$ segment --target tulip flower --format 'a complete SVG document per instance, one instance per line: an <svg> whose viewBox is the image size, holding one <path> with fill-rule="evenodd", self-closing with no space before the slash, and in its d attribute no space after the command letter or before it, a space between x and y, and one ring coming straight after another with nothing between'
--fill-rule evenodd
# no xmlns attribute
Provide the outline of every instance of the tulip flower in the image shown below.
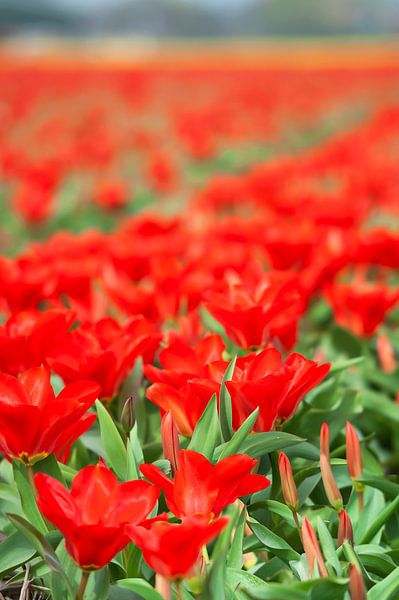
<svg viewBox="0 0 399 600"><path fill-rule="evenodd" d="M324 422L321 427L320 432L320 453L325 455L329 460L330 456L330 432L328 424Z"/></svg>
<svg viewBox="0 0 399 600"><path fill-rule="evenodd" d="M170 463L174 475L178 467L178 454L180 447L176 425L173 418L172 412L168 411L162 419L161 428L161 434L164 456Z"/></svg>
<svg viewBox="0 0 399 600"><path fill-rule="evenodd" d="M338 542L338 546L341 546L347 539L353 546L354 542L354 539L352 523L348 514L345 510L341 510L339 514Z"/></svg>
<svg viewBox="0 0 399 600"><path fill-rule="evenodd" d="M304 310L304 303L301 294L302 290L298 280L274 272L267 277L261 280L254 286L249 286L242 280L227 281L227 290L222 293L213 291L206 294L206 307L213 317L223 325L229 338L237 345L245 349L263 347L274 339L279 340L284 348L290 349L295 343L296 339L298 322Z"/></svg>
<svg viewBox="0 0 399 600"><path fill-rule="evenodd" d="M367 593L362 574L361 573L356 565L352 564L350 567L349 576L349 586L350 596L351 600L366 600L367 596Z"/></svg>
<svg viewBox="0 0 399 600"><path fill-rule="evenodd" d="M154 383L147 389L146 396L164 412L171 410L173 417L180 434L190 436L196 424L214 393L218 393L223 375L229 364L221 360L225 345L219 335L208 335L193 346L180 339L176 339L159 353L159 360L163 368L161 369L147 364L144 368L144 374Z"/></svg>
<svg viewBox="0 0 399 600"><path fill-rule="evenodd" d="M333 309L336 322L359 336L369 337L373 335L383 321L387 313L396 305L399 300L399 292L382 284L355 281L349 284L339 284L335 283L326 290L326 296Z"/></svg>
<svg viewBox="0 0 399 600"><path fill-rule="evenodd" d="M43 515L64 534L67 552L83 571L90 571L100 569L111 561L113 557L125 547L129 541L124 527L128 524L137 525L145 519L154 507L159 495L159 490L147 482L140 480L119 484L117 477L101 461L95 466L85 467L74 477L70 492L57 480L43 473L35 474L35 483L38 494L38 506Z"/></svg>
<svg viewBox="0 0 399 600"><path fill-rule="evenodd" d="M333 473L330 464L329 460L326 455L322 453L320 456L320 466L324 488L328 499L333 508L338 511L338 512L342 510L343 505L343 501L342 496L335 481Z"/></svg>
<svg viewBox="0 0 399 600"><path fill-rule="evenodd" d="M376 347L377 345L377 353L380 364L383 371L387 373L391 373L395 371L397 364L393 347L389 339L386 335L381 334L377 338Z"/></svg>
<svg viewBox="0 0 399 600"><path fill-rule="evenodd" d="M47 310L43 312L33 309L15 313L7 320L5 324L0 326L0 371L15 375L30 368L39 366L46 363L47 359L61 346L75 317L73 311L59 310Z"/></svg>
<svg viewBox="0 0 399 600"><path fill-rule="evenodd" d="M299 503L298 492L294 480L291 466L290 462L288 458L285 454L281 452L279 456L279 460L278 462L283 496L285 502L294 513L296 513Z"/></svg>
<svg viewBox="0 0 399 600"><path fill-rule="evenodd" d="M241 496L248 495L266 488L270 483L266 477L256 474L250 474L251 469L256 465L256 461L247 455L239 454L227 457L214 465L201 454L191 450L181 450L178 454L178 467L172 481L158 467L149 464L141 465L140 469L146 478L164 491L169 509L179 518L184 518L199 515L207 517L208 521L218 516L223 509Z"/></svg>
<svg viewBox="0 0 399 600"><path fill-rule="evenodd" d="M356 480L361 477L363 470L363 463L360 442L355 429L348 421L346 424L346 452L347 464L350 476L357 492L358 498L359 510L363 510L363 489L364 487L362 483Z"/></svg>
<svg viewBox="0 0 399 600"><path fill-rule="evenodd" d="M128 435L132 429L135 423L134 405L134 401L131 395L125 402L121 413L120 420L122 427L124 432Z"/></svg>
<svg viewBox="0 0 399 600"><path fill-rule="evenodd" d="M314 530L307 518L303 518L302 525L302 540L304 549L309 566L309 578L312 577L315 565L317 564L319 575L322 577L328 577L328 573L323 556L322 555L318 541Z"/></svg>
<svg viewBox="0 0 399 600"><path fill-rule="evenodd" d="M83 376L97 382L101 387L101 399L110 399L114 396L123 380L133 367L137 358L144 355L147 359L151 361L161 339L155 327L141 317L134 317L121 327L113 318L105 318L93 324L89 323L80 326L71 332L61 348L48 361L51 368L67 383L73 382Z"/></svg>
<svg viewBox="0 0 399 600"><path fill-rule="evenodd" d="M62 463L67 460L72 443L92 425L95 419L95 414L85 414L99 395L100 387L92 381L77 381L68 385L55 397L50 381L50 371L46 366L30 368L16 377L4 373L0 373L0 451L10 460L15 457L29 467L53 452Z"/></svg>
<svg viewBox="0 0 399 600"><path fill-rule="evenodd" d="M172 524L159 519L151 520L147 525L145 521L140 525L128 525L125 529L127 534L142 551L145 561L155 572L171 580L179 580L185 577L189 576L199 556L202 547L216 537L226 525L228 521L227 517L222 517L210 523L207 518L191 517L178 524Z"/></svg>
<svg viewBox="0 0 399 600"><path fill-rule="evenodd" d="M231 379L225 383L232 399L233 426L236 430L255 408L259 406L259 414L255 427L255 431L268 431L272 429L276 421L280 423L292 417L299 403L307 393L322 381L327 375L331 365L327 363L320 365L314 361L307 359L298 353L292 353L283 361L281 354L275 348L269 347L257 354L252 354L237 360L235 369Z"/></svg>

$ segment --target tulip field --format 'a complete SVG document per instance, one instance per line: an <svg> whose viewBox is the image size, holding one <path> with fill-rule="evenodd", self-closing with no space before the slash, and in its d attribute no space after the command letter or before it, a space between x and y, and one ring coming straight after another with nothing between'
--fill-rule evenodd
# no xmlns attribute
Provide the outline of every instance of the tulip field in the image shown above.
<svg viewBox="0 0 399 600"><path fill-rule="evenodd" d="M396 600L399 596L399 57L332 54L326 62L299 54L294 62L261 59L247 52L243 61L223 60L215 51L183 58L169 54L129 64L52 56L23 60L3 54L0 69L0 600Z"/></svg>

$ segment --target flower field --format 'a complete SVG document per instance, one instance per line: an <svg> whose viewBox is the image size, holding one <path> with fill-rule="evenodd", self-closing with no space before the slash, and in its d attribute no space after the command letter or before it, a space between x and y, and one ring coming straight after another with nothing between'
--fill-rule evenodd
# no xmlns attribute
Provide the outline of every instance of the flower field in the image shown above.
<svg viewBox="0 0 399 600"><path fill-rule="evenodd" d="M56 55L23 60L0 51L0 599L43 600L395 600L399 594L399 124L399 52L328 54L322 60L302 48L293 60L275 53L266 58L249 49L224 60L217 50L142 56L132 63Z"/></svg>

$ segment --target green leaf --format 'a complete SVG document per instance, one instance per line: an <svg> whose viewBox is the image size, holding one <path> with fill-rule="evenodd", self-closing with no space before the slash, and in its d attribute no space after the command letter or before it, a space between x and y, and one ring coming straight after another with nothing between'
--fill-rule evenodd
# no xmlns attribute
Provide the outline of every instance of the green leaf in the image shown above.
<svg viewBox="0 0 399 600"><path fill-rule="evenodd" d="M247 418L237 431L236 431L228 442L219 446L215 449L214 456L214 460L220 460L228 456L230 456L240 451L241 446L247 438L252 430L257 418L259 412L259 408L256 408Z"/></svg>
<svg viewBox="0 0 399 600"><path fill-rule="evenodd" d="M399 404L394 403L383 394L368 390L361 390L361 396L363 407L369 411L377 414L388 424L399 424Z"/></svg>
<svg viewBox="0 0 399 600"><path fill-rule="evenodd" d="M37 506L37 505L28 476L26 467L18 461L14 460L12 465L13 469L14 478L20 497L23 510L26 517L40 532L45 533L47 532L47 527L43 518Z"/></svg>
<svg viewBox="0 0 399 600"><path fill-rule="evenodd" d="M270 551L276 556L286 561L294 560L298 560L300 556L285 540L263 525L252 519L249 520L249 525L256 538Z"/></svg>
<svg viewBox="0 0 399 600"><path fill-rule="evenodd" d="M361 476L357 481L361 482L365 485L376 488L384 493L384 495L390 498L396 498L399 494L399 484L391 481L386 478L380 477L375 477Z"/></svg>
<svg viewBox="0 0 399 600"><path fill-rule="evenodd" d="M163 600L163 597L146 581L140 578L128 578L116 582L116 586L120 588L128 590L133 592L146 600Z"/></svg>
<svg viewBox="0 0 399 600"><path fill-rule="evenodd" d="M379 531L386 523L391 516L399 509L399 496L385 507L374 521L369 527L363 535L360 540L360 544L366 544L370 542Z"/></svg>
<svg viewBox="0 0 399 600"><path fill-rule="evenodd" d="M296 524L291 511L288 506L280 502L273 500L267 500L263 501L256 502L248 506L248 511L251 513L255 512L258 510L265 510L269 511L278 515L285 521L293 528L296 528ZM299 522L301 518L298 514Z"/></svg>
<svg viewBox="0 0 399 600"><path fill-rule="evenodd" d="M103 405L99 400L96 400L96 406L100 428L102 442L105 450L107 460L119 479L125 480L127 475L127 467L128 463L126 449L120 434L112 418Z"/></svg>
<svg viewBox="0 0 399 600"><path fill-rule="evenodd" d="M27 539L25 535L18 531L13 533L0 543L0 577L2 577L10 571L14 570L21 565L27 562L36 554L36 550L32 546L31 542Z"/></svg>
<svg viewBox="0 0 399 600"><path fill-rule="evenodd" d="M199 452L211 460L216 446L220 440L220 429L217 408L217 399L216 394L214 394L197 423L193 433L192 438L188 447L190 449Z"/></svg>
<svg viewBox="0 0 399 600"><path fill-rule="evenodd" d="M398 597L399 591L399 566L395 570L390 573L390 575L378 583L369 590L367 596L367 600L393 600Z"/></svg>
<svg viewBox="0 0 399 600"><path fill-rule="evenodd" d="M342 576L342 571L341 567L336 551L335 545L330 533L326 525L322 519L319 516L317 519L317 529L320 543L323 554L326 560L334 568L335 572L338 576Z"/></svg>
<svg viewBox="0 0 399 600"><path fill-rule="evenodd" d="M51 476L59 481L65 486L65 481L62 474L59 463L53 454L51 454L43 460L39 462L34 465L34 469L35 473L38 472L44 473Z"/></svg>
<svg viewBox="0 0 399 600"><path fill-rule="evenodd" d="M7 514L8 518L10 519L20 532L22 532L43 557L49 568L59 576L61 576L68 588L69 593L73 596L73 591L71 587L70 582L63 568L59 559L48 540L43 534L24 518L18 515L12 514Z"/></svg>
<svg viewBox="0 0 399 600"><path fill-rule="evenodd" d="M232 419L232 407L230 394L225 384L226 381L230 381L234 372L237 356L237 354L231 361L227 368L223 377L220 390L219 401L220 425L222 438L226 443L233 436Z"/></svg>
<svg viewBox="0 0 399 600"><path fill-rule="evenodd" d="M231 545L227 562L227 566L233 568L237 569L241 569L243 564L243 550L242 550L246 521L246 510L244 507L239 517L238 522L236 526L233 539Z"/></svg>
<svg viewBox="0 0 399 600"><path fill-rule="evenodd" d="M353 366L355 366L364 362L365 358L364 356L357 356L359 357L352 358L344 361L340 361L332 364L330 369L329 374L335 374L347 369Z"/></svg>
<svg viewBox="0 0 399 600"><path fill-rule="evenodd" d="M280 432L272 431L274 432L258 433L250 435L241 445L240 452L248 454L254 458L261 456L276 450L280 450L299 443L305 441L304 439L290 433Z"/></svg>

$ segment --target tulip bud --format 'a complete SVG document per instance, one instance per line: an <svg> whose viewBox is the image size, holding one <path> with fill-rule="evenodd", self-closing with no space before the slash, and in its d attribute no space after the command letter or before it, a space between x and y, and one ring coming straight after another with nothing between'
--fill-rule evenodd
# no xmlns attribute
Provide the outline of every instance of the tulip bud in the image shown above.
<svg viewBox="0 0 399 600"><path fill-rule="evenodd" d="M291 510L296 512L299 502L298 494L296 486L294 480L291 466L290 462L288 458L284 453L280 453L278 462L281 481L282 491L285 502Z"/></svg>
<svg viewBox="0 0 399 600"><path fill-rule="evenodd" d="M162 419L161 429L161 433L164 456L170 462L172 470L173 476L178 467L178 455L180 447L177 429L171 410L169 410Z"/></svg>
<svg viewBox="0 0 399 600"><path fill-rule="evenodd" d="M325 455L329 461L330 455L330 433L328 424L324 422L321 427L320 434L320 453Z"/></svg>
<svg viewBox="0 0 399 600"><path fill-rule="evenodd" d="M367 594L365 586L362 575L355 564L350 565L349 582L349 588L351 600L366 600Z"/></svg>
<svg viewBox="0 0 399 600"><path fill-rule="evenodd" d="M323 483L326 494L329 501L333 508L338 511L342 510L343 505L343 501L342 496L335 481L334 477L328 458L324 454L320 454L320 466Z"/></svg>
<svg viewBox="0 0 399 600"><path fill-rule="evenodd" d="M353 546L354 540L352 524L350 518L348 514L345 510L341 510L339 517L338 540L338 546L341 546L347 539Z"/></svg>
<svg viewBox="0 0 399 600"><path fill-rule="evenodd" d="M363 469L363 464L360 444L359 439L355 430L351 423L347 422L346 425L346 454L347 462L349 473L352 479L358 479L362 475Z"/></svg>
<svg viewBox="0 0 399 600"><path fill-rule="evenodd" d="M379 335L377 339L377 352L380 363L383 371L387 373L392 373L396 368L396 361L394 351L392 346L387 336L383 335Z"/></svg>
<svg viewBox="0 0 399 600"><path fill-rule="evenodd" d="M132 429L135 423L134 406L134 401L131 395L126 401L123 407L120 419L122 427L125 433L129 433Z"/></svg>
<svg viewBox="0 0 399 600"><path fill-rule="evenodd" d="M309 567L309 578L311 578L313 574L315 564L317 564L319 575L322 577L328 577L328 572L317 539L314 529L306 517L302 522L302 541Z"/></svg>

